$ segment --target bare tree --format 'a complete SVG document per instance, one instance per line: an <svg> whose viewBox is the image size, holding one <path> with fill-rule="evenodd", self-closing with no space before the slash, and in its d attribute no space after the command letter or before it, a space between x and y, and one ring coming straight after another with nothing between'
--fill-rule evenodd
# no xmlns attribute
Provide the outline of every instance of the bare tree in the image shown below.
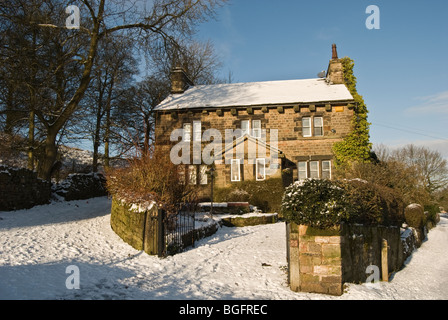
<svg viewBox="0 0 448 320"><path fill-rule="evenodd" d="M396 159L396 160L406 164L411 167L415 167L420 178L422 184L429 194L433 195L434 192L444 187L448 184L448 163L439 152L423 147L419 147L411 144L392 152L392 158Z"/></svg>
<svg viewBox="0 0 448 320"><path fill-rule="evenodd" d="M196 23L212 13L216 6L222 4L226 0L154 0L150 4L140 1L124 1L84 0L80 1L81 25L78 30L67 30L64 23L67 16L64 12L68 2L52 0L31 1L32 9L29 1L22 0L8 1L2 0L0 4L2 19L15 26L26 26L38 28L38 42L43 46L38 48L41 55L46 51L48 68L52 73L46 91L40 94L39 100L45 105L39 109L36 104L31 104L32 110L45 130L44 155L40 165L39 176L50 180L52 168L57 156L56 142L61 131L78 108L90 83L100 41L110 35L118 33L132 39L136 48L148 48L160 42L175 44L192 35ZM36 17L35 12L43 13Z"/></svg>

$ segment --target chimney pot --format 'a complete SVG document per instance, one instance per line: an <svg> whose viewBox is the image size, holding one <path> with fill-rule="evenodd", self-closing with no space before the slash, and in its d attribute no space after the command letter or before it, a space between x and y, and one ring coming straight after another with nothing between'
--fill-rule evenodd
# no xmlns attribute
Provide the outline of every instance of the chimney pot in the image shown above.
<svg viewBox="0 0 448 320"><path fill-rule="evenodd" d="M343 84L344 82L344 78L342 62L338 57L337 53L336 44L332 44L332 58L329 63L329 65L327 71L327 81L331 83L332 84Z"/></svg>
<svg viewBox="0 0 448 320"><path fill-rule="evenodd" d="M338 55L337 52L336 44L332 44L332 60L334 60L338 59Z"/></svg>

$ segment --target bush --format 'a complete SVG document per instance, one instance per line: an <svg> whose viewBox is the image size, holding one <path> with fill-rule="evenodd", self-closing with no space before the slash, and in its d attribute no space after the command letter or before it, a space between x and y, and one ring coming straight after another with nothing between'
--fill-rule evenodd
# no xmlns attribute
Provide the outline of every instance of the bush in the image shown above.
<svg viewBox="0 0 448 320"><path fill-rule="evenodd" d="M285 219L292 222L322 229L329 228L340 223L348 218L348 213L345 198L345 191L338 183L328 180L316 180L312 179L302 182L297 182L286 188L282 202L282 212Z"/></svg>
<svg viewBox="0 0 448 320"><path fill-rule="evenodd" d="M107 171L107 181L106 186L111 195L116 197L129 203L147 205L154 202L161 206L166 210L168 215L175 214L186 204L195 204L198 196L192 186L187 183L180 183L179 176L179 166L174 165L169 158L169 154L161 153L153 153L152 155L144 154L140 157L129 161L129 166L125 168L115 169L111 169Z"/></svg>
<svg viewBox="0 0 448 320"><path fill-rule="evenodd" d="M410 227L417 228L423 228L423 227L425 223L425 217L424 210L422 206L418 204L409 204L405 209L405 218L406 222Z"/></svg>
<svg viewBox="0 0 448 320"><path fill-rule="evenodd" d="M404 221L404 210L405 204L399 193L393 189L388 187L371 183L357 179L352 180L347 180L343 182L346 193L348 205L350 213L350 222L366 225L375 225L400 226Z"/></svg>
<svg viewBox="0 0 448 320"><path fill-rule="evenodd" d="M287 220L295 223L323 229L332 227L341 224L342 222L353 223L358 223L366 225L400 225L404 220L403 215L404 203L394 190L386 187L368 183L360 180L335 181L325 180L307 180L301 183L296 183L286 188L282 203L282 213Z"/></svg>
<svg viewBox="0 0 448 320"><path fill-rule="evenodd" d="M427 214L426 218L434 224L432 225L435 225L440 222L440 216L439 214L441 210L438 204L428 204L424 205L424 211L428 213Z"/></svg>
<svg viewBox="0 0 448 320"><path fill-rule="evenodd" d="M283 183L281 178L272 178L262 181L245 181L234 183L231 186L214 190L214 202L247 202L264 212L280 212L281 208L281 202L284 190Z"/></svg>

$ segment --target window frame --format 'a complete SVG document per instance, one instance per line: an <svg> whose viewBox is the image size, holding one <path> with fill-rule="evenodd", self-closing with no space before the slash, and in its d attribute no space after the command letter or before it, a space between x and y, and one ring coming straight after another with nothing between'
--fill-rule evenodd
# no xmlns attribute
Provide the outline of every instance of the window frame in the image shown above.
<svg viewBox="0 0 448 320"><path fill-rule="evenodd" d="M298 161L297 166L298 175L298 179L299 181L303 181L309 178L308 169L308 161ZM300 172L305 172L305 178L303 179L300 178ZM301 163L305 165L304 168L306 170L300 170L300 165Z"/></svg>
<svg viewBox="0 0 448 320"><path fill-rule="evenodd" d="M252 120L252 137L259 139L261 138L261 120L257 119L253 119L255 120ZM259 124L259 127L256 128L255 125L255 123ZM256 133L257 131L257 135Z"/></svg>
<svg viewBox="0 0 448 320"><path fill-rule="evenodd" d="M241 132L241 136L244 136L245 134L250 135L251 131L251 125L250 120L241 120L240 126ZM243 129L243 123L247 123L247 128L245 129Z"/></svg>
<svg viewBox="0 0 448 320"><path fill-rule="evenodd" d="M313 161L309 161L309 178L312 179L320 179L320 161L318 160L311 160ZM312 163L316 163L317 165L317 170L312 170ZM317 172L317 177L312 177L312 173L315 172Z"/></svg>
<svg viewBox="0 0 448 320"><path fill-rule="evenodd" d="M313 130L312 129L312 122L311 117L302 117L302 136L305 137L312 137ZM308 120L309 124L309 126L305 126L305 120ZM305 128L309 130L309 134L305 134Z"/></svg>
<svg viewBox="0 0 448 320"><path fill-rule="evenodd" d="M188 184L191 185L197 185L198 180L197 167L196 165L189 165L188 168Z"/></svg>
<svg viewBox="0 0 448 320"><path fill-rule="evenodd" d="M331 167L332 165L331 160L323 160L321 161L322 165L322 179L327 179L331 180L332 176L332 167ZM328 163L328 166L329 164L328 170L324 170L324 162ZM328 178L324 178L324 172L328 172L329 177Z"/></svg>
<svg viewBox="0 0 448 320"><path fill-rule="evenodd" d="M314 136L319 137L320 137L324 136L324 132L323 117L319 116L317 117L313 117L313 132ZM319 119L321 123L320 126L316 126L316 120ZM316 129L317 129L320 128L320 134L316 134Z"/></svg>
<svg viewBox="0 0 448 320"><path fill-rule="evenodd" d="M241 166L240 159L231 159L231 168L230 172L231 178L231 182L237 182L241 181ZM238 175L238 180L234 180L234 165L236 162L236 167Z"/></svg>
<svg viewBox="0 0 448 320"><path fill-rule="evenodd" d="M266 180L266 159L264 158L257 158L256 161L256 166L255 171L256 181L262 181ZM263 175L262 173L263 178L258 178L259 172L259 161L262 161L263 165L262 164L263 171Z"/></svg>
<svg viewBox="0 0 448 320"><path fill-rule="evenodd" d="M203 164L199 166L198 183L201 185L207 185L208 183L208 177L207 172L208 166Z"/></svg>
<svg viewBox="0 0 448 320"><path fill-rule="evenodd" d="M191 127L192 127L192 141L197 142L201 142L202 136L202 124L200 120L194 120ZM198 129L200 130L197 130Z"/></svg>
<svg viewBox="0 0 448 320"><path fill-rule="evenodd" d="M188 122L187 123L183 123L183 137L182 137L184 142L191 142L192 136L191 134L192 130L192 124ZM186 127L190 127L189 128L187 131ZM187 138L188 136L188 140Z"/></svg>

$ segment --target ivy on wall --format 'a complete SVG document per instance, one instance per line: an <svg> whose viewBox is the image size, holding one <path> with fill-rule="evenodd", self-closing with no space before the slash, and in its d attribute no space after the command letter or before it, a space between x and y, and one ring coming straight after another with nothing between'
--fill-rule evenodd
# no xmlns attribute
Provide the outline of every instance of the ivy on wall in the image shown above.
<svg viewBox="0 0 448 320"><path fill-rule="evenodd" d="M353 97L354 97L355 103L354 115L352 121L352 126L353 128L350 134L345 137L344 140L333 145L333 150L335 158L335 166L338 168L346 166L353 162L366 162L370 160L371 154L371 149L372 145L369 140L369 127L370 123L367 120L368 111L362 96L358 94L356 87L357 81L353 71L354 65L354 61L348 57L341 58L343 68L345 84Z"/></svg>

